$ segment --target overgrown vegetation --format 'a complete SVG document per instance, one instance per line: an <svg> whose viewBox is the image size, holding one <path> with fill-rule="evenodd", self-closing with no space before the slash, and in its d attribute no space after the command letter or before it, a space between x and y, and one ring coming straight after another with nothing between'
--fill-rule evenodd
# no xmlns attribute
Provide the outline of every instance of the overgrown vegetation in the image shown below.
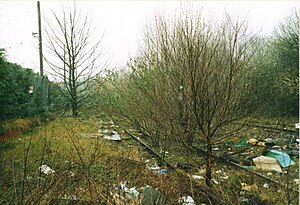
<svg viewBox="0 0 300 205"><path fill-rule="evenodd" d="M227 13L222 21L217 22L203 18L200 12L186 9L177 17L156 16L146 27L144 35L144 42L139 56L130 60L124 70L105 70L95 75L96 62L100 56L96 51L100 42L91 45L89 20L86 16L81 24L76 24L81 18L80 12L75 8L69 12L64 11L62 19L54 14L57 25L51 25L48 29L48 39L49 47L61 63L46 60L63 83L53 82L43 83L45 79L32 71L5 60L5 50L0 49L0 134L12 130L8 135L1 138L0 155L0 203L24 204L31 203L47 204L56 199L79 200L107 204L142 204L142 196L136 197L128 196L120 190L120 184L126 182L127 187L137 187L141 192L146 185L151 185L167 197L167 204L177 204L180 197L188 195L193 197L197 203L216 204L282 204L295 202L294 181L298 160L294 167L285 169L285 173L259 172L265 175L268 174L281 183L266 184L265 180L240 169L229 166L227 162L231 160L240 165L252 166L251 159L270 150L266 145L266 139L271 137L284 141L275 149L288 150L295 140L293 129L298 114L299 98L298 84L299 50L299 17L296 11L279 24L272 36L263 38L248 32L245 20L231 18ZM130 129L162 156L154 160L141 146L121 130ZM126 139L120 143L106 141L97 129L109 129L112 127ZM163 160L167 158L177 166L176 170L168 169L168 174L158 174L149 168L147 162L167 168ZM240 142L252 139L257 140L254 144L240 148L235 146ZM51 116L66 114L71 110L73 118L64 117L50 121ZM40 167L44 165L50 166L55 172L45 175ZM107 118L118 122L121 128L101 120ZM195 173L204 176L205 181L192 179ZM280 129L290 130L289 135L281 133ZM61 32L61 37L56 33L57 29ZM28 92L33 85L33 93ZM27 121L28 116L34 120ZM10 135L17 138L8 139Z"/></svg>

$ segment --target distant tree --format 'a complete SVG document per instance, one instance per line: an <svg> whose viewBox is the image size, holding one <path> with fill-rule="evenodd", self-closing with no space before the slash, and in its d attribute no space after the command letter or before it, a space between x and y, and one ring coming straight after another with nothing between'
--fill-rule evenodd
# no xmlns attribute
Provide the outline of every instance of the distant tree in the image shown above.
<svg viewBox="0 0 300 205"><path fill-rule="evenodd" d="M271 116L297 116L299 104L298 98L299 94L298 88L299 48L299 38L298 34L299 30L299 17L295 11L282 22L278 26L271 37L269 38L260 39L260 45L255 49L258 51L254 57L254 63L257 69L254 71L252 76L253 84L258 86L254 86L255 91L255 95L259 97L264 102L261 107L262 108L261 113Z"/></svg>
<svg viewBox="0 0 300 205"><path fill-rule="evenodd" d="M87 97L87 92L90 86L90 81L95 73L96 63L100 56L99 47L102 37L101 37L99 41L95 41L95 39L92 35L91 28L91 20L88 15L83 17L81 13L75 5L69 9L63 9L61 17L57 13L53 12L54 19L54 23L48 22L46 33L47 46L52 55L53 58L47 57L46 60L52 71L52 74L64 82L63 90L67 92L62 92L72 108L72 114L74 117L78 116L78 111L79 107Z"/></svg>
<svg viewBox="0 0 300 205"><path fill-rule="evenodd" d="M34 109L31 105L31 97L29 93L29 87L32 83L34 78L34 72L30 69L22 68L20 65L8 62L5 58L5 50L0 48L0 110L0 121L2 120L9 119L17 117L25 117L31 115Z"/></svg>
<svg viewBox="0 0 300 205"><path fill-rule="evenodd" d="M271 43L274 59L274 68L276 72L277 80L277 84L275 84L275 88L279 97L280 97L279 101L280 110L282 110L282 114L298 116L299 100L298 101L299 93L299 86L298 88L299 76L298 74L299 70L299 17L296 9L292 14L287 17L277 28L274 33L274 38Z"/></svg>

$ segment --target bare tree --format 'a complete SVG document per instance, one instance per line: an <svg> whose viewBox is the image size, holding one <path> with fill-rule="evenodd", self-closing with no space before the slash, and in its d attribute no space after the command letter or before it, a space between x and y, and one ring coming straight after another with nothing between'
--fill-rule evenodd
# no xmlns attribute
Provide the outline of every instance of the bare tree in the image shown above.
<svg viewBox="0 0 300 205"><path fill-rule="evenodd" d="M142 57L132 65L133 69L130 78L131 85L127 88L135 90L135 96L125 100L131 108L125 111L147 133L151 133L163 139L178 139L187 147L191 147L195 142L206 150L206 184L211 187L213 159L213 145L222 141L241 128L241 124L255 113L257 107L256 100L248 98L252 90L248 78L253 68L252 57L254 52L253 45L256 41L255 36L249 35L244 22L234 21L228 16L219 24L205 21L200 13L186 12L179 18L169 21L162 17L157 17L153 25L148 26L145 37L145 46Z"/></svg>
<svg viewBox="0 0 300 205"><path fill-rule="evenodd" d="M78 116L78 110L81 103L86 99L88 90L90 86L90 81L95 74L95 70L98 66L97 63L101 55L99 48L103 35L100 36L100 40L96 41L93 37L91 27L91 20L87 15L83 17L81 11L77 9L75 4L68 9L63 9L61 17L53 11L52 11L54 19L52 23L49 19L47 23L46 33L47 47L54 58L46 58L47 62L51 69L54 76L57 77L64 82L65 96L72 109L72 114L74 117Z"/></svg>

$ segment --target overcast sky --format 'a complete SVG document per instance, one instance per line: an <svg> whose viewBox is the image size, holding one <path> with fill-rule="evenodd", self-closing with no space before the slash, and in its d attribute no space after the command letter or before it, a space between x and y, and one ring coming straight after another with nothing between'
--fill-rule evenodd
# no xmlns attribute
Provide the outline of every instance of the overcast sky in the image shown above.
<svg viewBox="0 0 300 205"><path fill-rule="evenodd" d="M178 1L124 1L79 1L79 5L82 9L83 13L87 12L93 16L93 22L97 29L96 36L100 36L101 32L105 32L102 48L105 52L105 61L108 61L110 67L124 66L130 57L134 57L137 53L142 38L144 26L150 21L157 12L165 14L169 16L173 15L175 11L179 12L182 2ZM38 72L39 68L38 40L32 36L32 32L38 32L37 10L36 1L0 1L0 48L5 48L7 51L7 59L12 62L17 63L25 67L31 68ZM194 8L201 8L206 16L210 16L214 18L222 18L225 9L232 15L247 19L251 30L265 36L271 35L274 28L281 21L295 8L300 8L298 1L193 1ZM51 17L50 9L57 10L61 8L61 1L41 1L41 6L42 18L47 18ZM73 3L64 1L63 4Z"/></svg>

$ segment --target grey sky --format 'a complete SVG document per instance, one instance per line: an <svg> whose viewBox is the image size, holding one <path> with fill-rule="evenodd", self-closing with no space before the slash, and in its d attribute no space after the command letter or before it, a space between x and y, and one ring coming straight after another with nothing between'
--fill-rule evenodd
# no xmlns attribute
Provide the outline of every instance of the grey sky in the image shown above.
<svg viewBox="0 0 300 205"><path fill-rule="evenodd" d="M82 11L93 15L93 22L97 29L96 36L105 31L104 41L102 47L105 52L104 59L110 62L109 67L123 66L129 60L129 56L134 57L137 53L142 38L144 26L153 18L157 11L169 16L180 10L180 5L183 3L179 1L79 1L79 6L82 7ZM37 14L36 1L0 1L0 48L5 48L7 51L7 57L9 61L14 62L38 71L38 40L32 36L32 32L37 32ZM293 8L299 8L299 3L296 1L193 1L194 8L202 8L205 16L210 16L213 18L221 18L224 12L224 7L231 15L243 18L247 17L250 29L255 32L260 31L260 35L270 35L276 25L286 17L290 13ZM58 10L61 6L60 1L41 1L42 16L47 19L51 14L50 9ZM63 2L65 5L74 1Z"/></svg>

